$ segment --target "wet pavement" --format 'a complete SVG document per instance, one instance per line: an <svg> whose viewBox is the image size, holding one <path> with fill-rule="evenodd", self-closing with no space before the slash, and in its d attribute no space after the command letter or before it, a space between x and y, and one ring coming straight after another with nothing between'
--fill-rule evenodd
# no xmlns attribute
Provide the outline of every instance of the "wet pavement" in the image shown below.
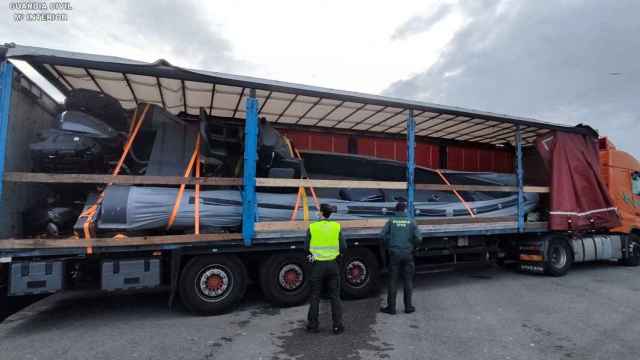
<svg viewBox="0 0 640 360"><path fill-rule="evenodd" d="M265 303L256 289L251 289L245 301L233 313L209 317L193 317L179 305L169 310L165 293L137 295L101 295L78 293L54 295L13 314L0 324L0 352L3 360L18 359L265 359L535 359L640 359L640 268L629 268L608 264L589 264L575 267L566 277L558 278L522 274L500 269L479 269L417 276L414 302L419 311L408 316L401 311L395 316L378 313L384 298L382 293L369 299L345 301L345 322L347 329L343 335L337 337L330 332L329 304L324 302L321 307L321 333L308 335L304 330L307 306L279 309Z"/></svg>

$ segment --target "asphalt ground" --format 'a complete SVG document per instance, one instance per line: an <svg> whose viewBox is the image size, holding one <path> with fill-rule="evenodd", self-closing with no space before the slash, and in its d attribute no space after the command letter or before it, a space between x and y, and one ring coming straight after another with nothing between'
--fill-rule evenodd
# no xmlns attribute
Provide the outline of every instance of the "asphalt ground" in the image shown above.
<svg viewBox="0 0 640 360"><path fill-rule="evenodd" d="M4 360L25 359L334 359L640 359L640 268L630 268L609 264L577 265L566 277L558 278L524 274L501 269L479 269L417 276L414 301L418 311L410 316L400 311L396 316L378 313L379 306L384 304L384 293L365 300L344 301L346 332L340 336L331 335L328 302L321 305L321 333L308 335L304 330L307 306L278 309L264 302L257 290L251 289L243 303L231 314L208 317L193 317L179 305L169 311L166 294L122 295L109 296L79 293L54 295L16 312L0 323L0 358Z"/></svg>

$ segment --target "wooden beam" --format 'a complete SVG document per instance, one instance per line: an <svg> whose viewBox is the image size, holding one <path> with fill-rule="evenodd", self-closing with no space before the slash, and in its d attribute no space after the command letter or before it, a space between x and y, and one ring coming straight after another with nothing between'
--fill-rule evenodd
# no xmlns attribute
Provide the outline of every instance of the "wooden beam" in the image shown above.
<svg viewBox="0 0 640 360"><path fill-rule="evenodd" d="M178 185L183 184L192 185L196 184L212 186L242 186L242 179L237 178L204 177L199 179L167 176L100 175L90 174L60 174L13 172L6 172L3 181L21 183L63 183L96 184L156 185ZM406 182L343 180L281 179L277 178L256 178L257 186L262 187L284 187L297 188L301 186L321 188L400 189L406 189ZM458 191L503 192L517 192L516 186L470 185L421 184L416 184L416 189L420 190L443 191L450 191L454 189ZM537 193L549 193L549 187L541 186L524 186L524 192Z"/></svg>
<svg viewBox="0 0 640 360"><path fill-rule="evenodd" d="M382 189L406 189L406 182L378 181L342 180L322 180L300 179L257 178L257 186L266 187L289 187L296 188L301 186L305 187L328 188L360 188L373 189L377 188ZM416 184L416 189L422 190L441 191L451 191L454 189L458 191L500 192L517 192L517 187L513 186L473 185L455 185L451 186L443 184ZM550 188L542 186L524 186L524 192L548 193Z"/></svg>
<svg viewBox="0 0 640 360"><path fill-rule="evenodd" d="M237 178L233 178L205 177L200 179L168 176L144 176L122 175L115 176L109 175L81 174L59 174L37 173L15 172L7 172L4 177L4 181L22 183L66 183L89 184L107 184L111 183L116 184L139 185L178 185L182 184L193 185L197 183L202 185L221 186L238 186L242 185L242 180Z"/></svg>
<svg viewBox="0 0 640 360"><path fill-rule="evenodd" d="M95 248L105 247L128 246L162 245L173 244L193 244L201 242L230 241L228 240L242 240L242 235L238 233L220 233L216 234L204 234L196 235L192 234L182 235L150 236L118 238L105 238L83 239L78 238L60 239L8 239L0 240L0 250L39 249L64 248L84 248L88 246Z"/></svg>
<svg viewBox="0 0 640 360"><path fill-rule="evenodd" d="M260 187L289 187L296 188L302 186L306 187L327 188L370 188L393 189L406 189L406 182L376 181L335 180L321 180L299 179L260 178L256 178L256 185Z"/></svg>
<svg viewBox="0 0 640 360"><path fill-rule="evenodd" d="M99 248L180 244L195 245L212 242L225 241L241 241L243 236L239 233L218 233L196 235L192 234L178 235L148 236L117 238L102 238L84 239L78 238L56 239L0 239L0 250L31 250L65 248L84 248L88 246ZM516 223L514 217L486 217L468 218L459 218L422 219L416 221L427 236L430 231L440 230L445 231L453 226L457 229L484 224L490 227L512 225L515 229ZM283 222L266 222L256 223L256 230L264 234L276 231L307 231L310 221L301 221L291 222L285 221ZM339 221L344 229L367 229L382 228L388 219L382 218L374 219L352 220ZM549 223L543 222L525 223L525 229L542 231L547 229Z"/></svg>
<svg viewBox="0 0 640 360"><path fill-rule="evenodd" d="M280 231L284 230L295 231L306 231L312 221L273 221L271 222L259 222L255 224L256 231ZM387 220L387 219L382 218L380 219L350 220L342 221L338 221L343 229L362 228L370 228L383 227Z"/></svg>
<svg viewBox="0 0 640 360"><path fill-rule="evenodd" d="M416 184L416 189L419 190L444 191L453 191L453 189L460 191L494 192L517 192L518 190L516 186L479 185L455 185L451 186L443 184ZM524 192L537 193L549 193L549 187L541 186L524 186Z"/></svg>
<svg viewBox="0 0 640 360"><path fill-rule="evenodd" d="M515 217L477 217L475 218L461 217L458 218L419 219L415 222L420 226L436 226L455 225L478 224L507 223L513 223L515 228ZM255 224L256 231L268 232L271 231L307 231L309 224L313 221L273 221L271 222L259 222ZM375 219L351 220L337 220L343 229L372 228L382 228L389 218L373 218Z"/></svg>

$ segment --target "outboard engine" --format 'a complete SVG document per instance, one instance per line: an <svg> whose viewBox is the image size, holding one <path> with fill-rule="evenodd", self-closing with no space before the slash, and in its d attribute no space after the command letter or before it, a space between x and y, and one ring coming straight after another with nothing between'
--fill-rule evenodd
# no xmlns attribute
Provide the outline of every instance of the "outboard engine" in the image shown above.
<svg viewBox="0 0 640 360"><path fill-rule="evenodd" d="M124 136L100 120L88 114L77 111L65 111L58 116L60 129L50 129L37 133L40 141L30 145L31 156L34 164L34 170L39 172L60 173L104 173L108 171L111 163L117 159L121 151L124 140Z"/></svg>

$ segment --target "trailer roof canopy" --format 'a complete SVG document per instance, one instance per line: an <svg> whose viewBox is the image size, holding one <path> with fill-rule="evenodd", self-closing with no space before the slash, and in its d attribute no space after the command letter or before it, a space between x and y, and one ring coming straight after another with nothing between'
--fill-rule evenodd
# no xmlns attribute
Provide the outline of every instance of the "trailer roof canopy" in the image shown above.
<svg viewBox="0 0 640 360"><path fill-rule="evenodd" d="M416 135L435 138L491 144L513 143L517 127L521 127L524 144L531 144L538 135L554 130L573 132L590 131L582 127L571 127L542 122L537 120L381 96L283 82L258 78L181 68L170 64L164 60L148 63L115 57L95 55L8 44L0 48L0 58L24 60L65 94L71 89L84 88L104 92L118 99L125 108L131 109L141 102L153 103L163 107L174 114L182 112L197 115L201 106L214 116L245 118L245 100L254 88L260 105L260 116L265 116L270 122L346 130L365 131L394 134L406 134L405 122L409 110L413 111L416 123Z"/></svg>

